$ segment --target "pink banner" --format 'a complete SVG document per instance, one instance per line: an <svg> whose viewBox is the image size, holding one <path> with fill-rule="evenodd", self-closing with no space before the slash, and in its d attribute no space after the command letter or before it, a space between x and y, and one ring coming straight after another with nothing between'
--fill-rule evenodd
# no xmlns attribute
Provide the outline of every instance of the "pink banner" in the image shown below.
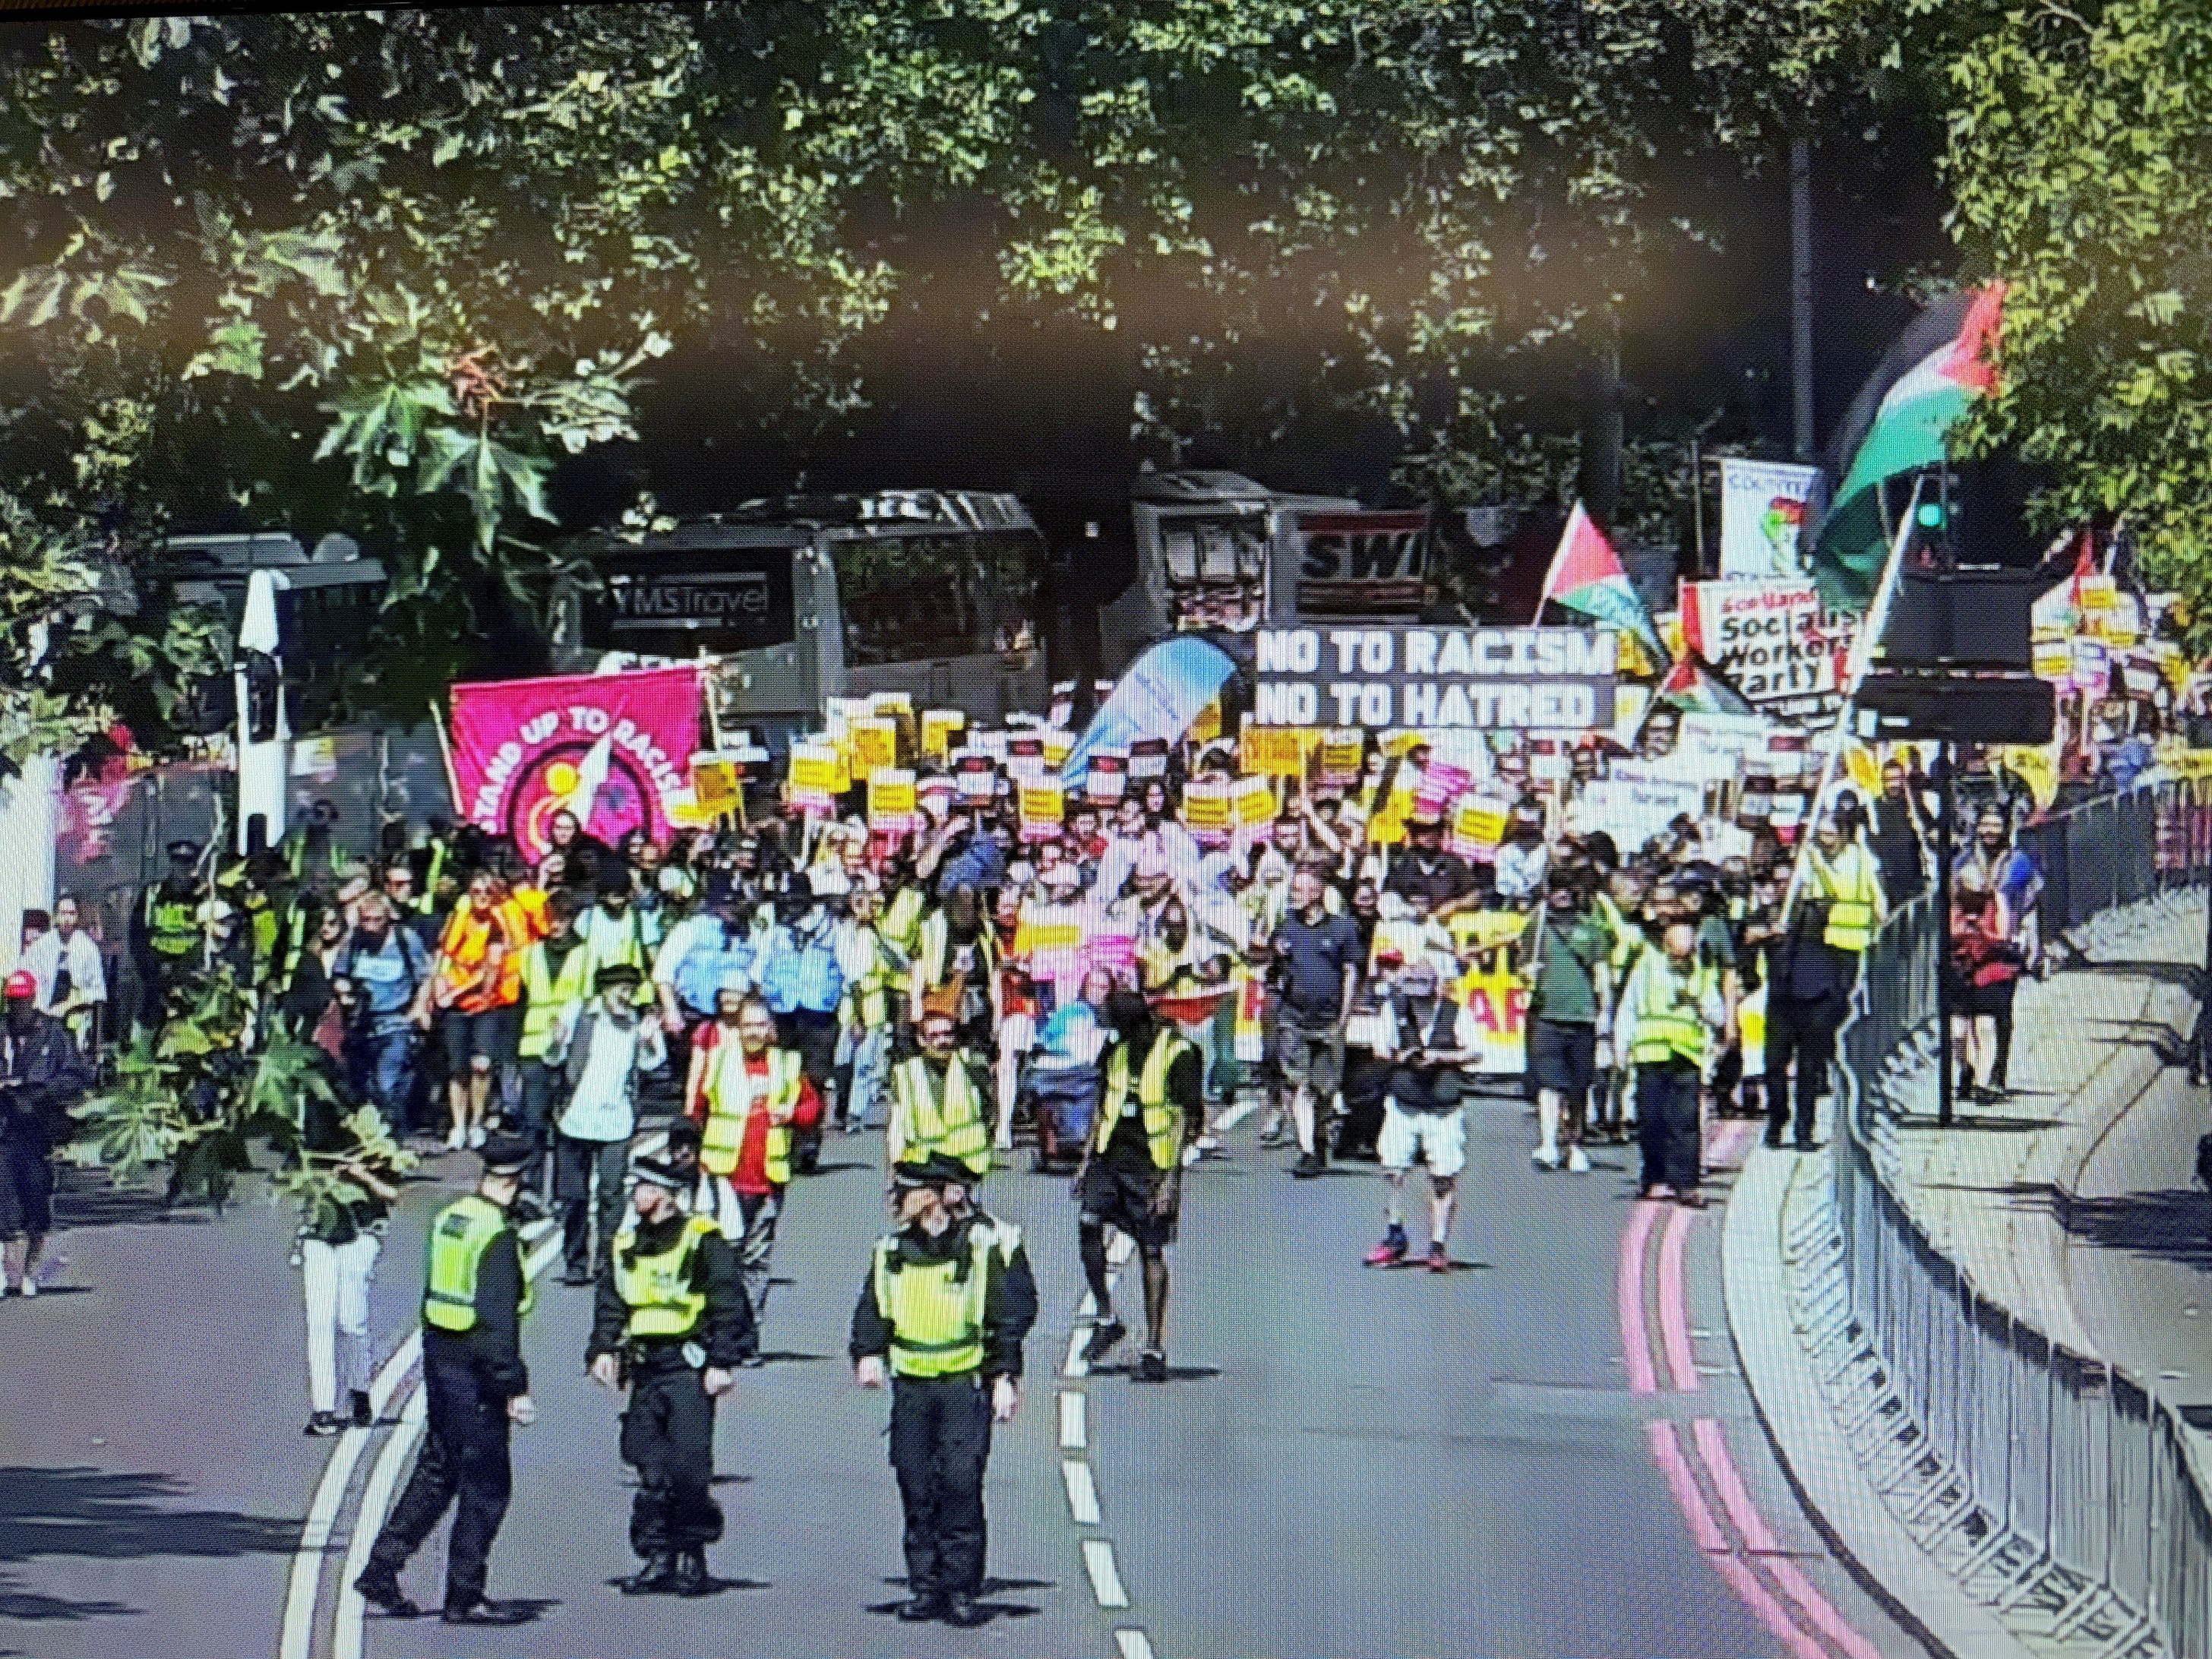
<svg viewBox="0 0 2212 1659"><path fill-rule="evenodd" d="M670 799L690 788L689 759L700 747L701 684L697 668L683 666L617 674L455 685L453 691L453 757L463 816L486 833L510 836L532 862L550 846L549 822L562 809L573 812L586 832L610 845L641 825L658 841L670 836Z"/></svg>

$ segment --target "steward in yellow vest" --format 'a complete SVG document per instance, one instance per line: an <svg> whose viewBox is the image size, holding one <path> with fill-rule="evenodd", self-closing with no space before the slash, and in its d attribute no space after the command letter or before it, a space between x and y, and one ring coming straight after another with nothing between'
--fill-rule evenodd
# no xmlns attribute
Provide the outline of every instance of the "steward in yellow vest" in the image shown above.
<svg viewBox="0 0 2212 1659"><path fill-rule="evenodd" d="M1862 842L1845 839L1841 828L1831 815L1820 823L1813 844L1805 849L1806 877L1802 897L1826 906L1822 942L1833 948L1863 955L1887 915L1887 899L1877 862Z"/></svg>
<svg viewBox="0 0 2212 1659"><path fill-rule="evenodd" d="M409 1617L420 1610L401 1590L396 1576L449 1507L458 1504L450 1547L443 1616L448 1623L513 1625L534 1616L530 1606L488 1601L483 1595L488 1552L507 1506L511 1486L507 1427L532 1423L535 1414L519 1342L520 1323L533 1301L510 1215L532 1148L522 1139L496 1135L483 1147L483 1173L476 1192L446 1207L432 1223L422 1310L422 1358L428 1421L426 1438L405 1489L378 1536L356 1589L369 1604L391 1617Z"/></svg>
<svg viewBox="0 0 2212 1659"><path fill-rule="evenodd" d="M620 1455L640 1472L630 1522L630 1544L644 1565L620 1585L624 1594L704 1595L714 1587L707 1570L704 1549L722 1535L723 1514L711 1494L714 1404L734 1385L735 1370L757 1350L757 1331L735 1249L710 1218L686 1213L682 1197L692 1183L689 1172L669 1162L642 1158L633 1160L635 1223L604 1261L597 1286L594 1323L586 1356L590 1376L610 1389L629 1389L620 1437Z"/></svg>
<svg viewBox="0 0 2212 1659"><path fill-rule="evenodd" d="M1106 1231L1109 1226L1132 1239L1142 1262L1147 1337L1134 1374L1140 1381L1165 1382L1164 1322L1170 1282L1164 1249L1174 1240L1179 1213L1184 1150L1204 1132L1203 1062L1196 1047L1155 1017L1142 995L1124 988L1110 994L1104 1012L1115 1038L1102 1057L1103 1087L1093 1133L1073 1189L1079 1206L1079 1250L1098 1315L1085 1352L1091 1363L1103 1359L1127 1334L1127 1327L1115 1314L1107 1280Z"/></svg>
<svg viewBox="0 0 2212 1659"><path fill-rule="evenodd" d="M1642 1196L1653 1198L1663 1186L1687 1207L1702 1208L1705 1201L1698 1189L1701 1175L1700 1094L1705 1057L1725 1015L1717 969L1699 961L1695 926L1680 920L1667 925L1659 951L1646 950L1632 971L1622 999L1620 1018L1630 1020L1643 1163Z"/></svg>
<svg viewBox="0 0 2212 1659"><path fill-rule="evenodd" d="M985 1522L982 1489L993 1424L1011 1422L1018 1408L1023 1343L1037 1315L1036 1287L1017 1230L956 1209L946 1201L946 1188L963 1189L964 1168L942 1158L899 1170L899 1229L877 1243L854 1309L849 1352L862 1388L893 1387L889 1449L905 1513L904 1543L911 1599L897 1609L903 1621L944 1620L963 1629L980 1625L990 1616L975 1605L985 1577Z"/></svg>
<svg viewBox="0 0 2212 1659"><path fill-rule="evenodd" d="M887 1133L887 1158L892 1167L921 1164L933 1156L948 1157L976 1177L988 1172L992 1160L988 1105L992 1087L979 1063L956 1047L954 1016L939 1007L926 1012L921 1024L921 1053L901 1063L892 1073L892 1107Z"/></svg>

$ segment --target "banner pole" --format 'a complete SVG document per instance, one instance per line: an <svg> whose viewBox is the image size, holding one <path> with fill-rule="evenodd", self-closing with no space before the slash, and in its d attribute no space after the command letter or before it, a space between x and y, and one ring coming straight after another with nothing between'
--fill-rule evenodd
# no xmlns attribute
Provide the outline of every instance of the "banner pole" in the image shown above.
<svg viewBox="0 0 2212 1659"><path fill-rule="evenodd" d="M465 814L444 708L434 697L428 704L437 738L452 804L457 820Z"/></svg>

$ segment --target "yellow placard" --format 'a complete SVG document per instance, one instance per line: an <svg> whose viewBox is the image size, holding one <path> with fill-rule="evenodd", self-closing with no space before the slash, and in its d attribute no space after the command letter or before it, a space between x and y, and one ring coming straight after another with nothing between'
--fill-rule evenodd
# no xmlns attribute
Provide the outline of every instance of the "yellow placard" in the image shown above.
<svg viewBox="0 0 2212 1659"><path fill-rule="evenodd" d="M895 719L887 715L870 715L852 723L852 750L851 770L853 776L865 780L878 769L896 766L897 759L897 725Z"/></svg>
<svg viewBox="0 0 2212 1659"><path fill-rule="evenodd" d="M1076 735L1066 728L1046 728L1042 735L1043 760L1048 769L1057 771L1066 761L1074 744Z"/></svg>
<svg viewBox="0 0 2212 1659"><path fill-rule="evenodd" d="M867 781L868 813L871 827L893 830L902 829L910 824L917 811L915 774L910 769L887 767L877 769Z"/></svg>
<svg viewBox="0 0 2212 1659"><path fill-rule="evenodd" d="M967 718L963 710L926 710L921 718L920 746L924 754L941 761L949 761L953 736L965 730Z"/></svg>
<svg viewBox="0 0 2212 1659"><path fill-rule="evenodd" d="M1220 701L1218 697L1200 708L1185 735L1189 742L1202 744L1218 738L1223 732L1223 712Z"/></svg>
<svg viewBox="0 0 2212 1659"><path fill-rule="evenodd" d="M2008 746L1998 750L2000 761L2005 769L2026 783L2038 810L2048 811L2057 798L2059 781L2059 769L2055 745L2033 747Z"/></svg>
<svg viewBox="0 0 2212 1659"><path fill-rule="evenodd" d="M1320 750L1320 776L1322 782L1341 787L1355 782L1360 775L1364 762L1365 734L1362 728L1333 728L1323 732Z"/></svg>
<svg viewBox="0 0 2212 1659"><path fill-rule="evenodd" d="M738 802L738 787L734 764L727 758L702 755L692 757L691 773L696 809L708 819L737 811Z"/></svg>
<svg viewBox="0 0 2212 1659"><path fill-rule="evenodd" d="M790 790L795 798L810 796L824 799L844 793L852 785L842 751L829 744L795 744L792 746L788 779Z"/></svg>
<svg viewBox="0 0 2212 1659"><path fill-rule="evenodd" d="M2118 599L2117 579L2110 575L2090 575L2081 578L2076 585L2079 608L2084 612L2108 611L2115 608Z"/></svg>
<svg viewBox="0 0 2212 1659"><path fill-rule="evenodd" d="M1368 819L1367 839L1371 844L1395 845L1403 842L1407 837L1406 821L1412 814L1414 803L1413 790L1401 784L1394 787L1388 799L1378 804Z"/></svg>
<svg viewBox="0 0 2212 1659"><path fill-rule="evenodd" d="M2036 678L2063 683L2071 678L2072 652L2070 641L2063 635L2054 637L2036 639L2032 645L2032 671Z"/></svg>
<svg viewBox="0 0 2212 1659"><path fill-rule="evenodd" d="M1278 808L1273 787L1267 777L1253 775L1238 778L1231 787L1230 796L1237 824L1246 827L1272 823L1277 816Z"/></svg>
<svg viewBox="0 0 2212 1659"><path fill-rule="evenodd" d="M1063 827L1065 799L1063 786L1057 779L1022 781L1019 787L1019 809L1022 838L1031 841L1053 839L1060 835Z"/></svg>
<svg viewBox="0 0 2212 1659"><path fill-rule="evenodd" d="M1231 805L1228 781L1216 777L1202 777L1191 780L1185 787L1183 805L1185 823L1194 831L1224 831L1230 825Z"/></svg>
<svg viewBox="0 0 2212 1659"><path fill-rule="evenodd" d="M1510 805L1500 798L1471 794L1462 799L1455 811L1453 826L1454 836L1479 847L1494 848L1502 843L1510 813Z"/></svg>
<svg viewBox="0 0 2212 1659"><path fill-rule="evenodd" d="M1320 746L1322 734L1319 728L1257 726L1247 720L1240 732L1240 769L1246 774L1262 776L1303 777L1308 757Z"/></svg>

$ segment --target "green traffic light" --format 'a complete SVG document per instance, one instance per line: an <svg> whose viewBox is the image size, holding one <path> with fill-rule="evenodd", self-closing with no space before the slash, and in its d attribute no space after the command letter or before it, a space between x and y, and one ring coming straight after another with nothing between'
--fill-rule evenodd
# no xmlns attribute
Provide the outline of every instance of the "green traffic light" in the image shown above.
<svg viewBox="0 0 2212 1659"><path fill-rule="evenodd" d="M1933 530L1941 528L1945 524L1946 512L1943 505L1937 501L1923 501L1917 507L1917 521L1923 528Z"/></svg>

